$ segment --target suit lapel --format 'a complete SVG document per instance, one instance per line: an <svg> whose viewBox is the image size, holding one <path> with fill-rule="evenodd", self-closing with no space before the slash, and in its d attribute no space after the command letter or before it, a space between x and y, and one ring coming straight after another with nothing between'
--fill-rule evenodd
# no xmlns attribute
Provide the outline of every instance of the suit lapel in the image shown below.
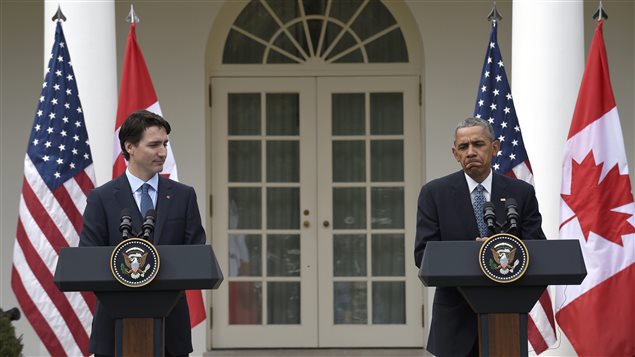
<svg viewBox="0 0 635 357"><path fill-rule="evenodd" d="M156 210L157 214L153 242L155 245L159 243L165 222L166 222L171 205L170 205L172 198L172 184L170 180L166 179L159 175L159 187L157 197L157 201Z"/></svg>
<svg viewBox="0 0 635 357"><path fill-rule="evenodd" d="M468 185L463 171L458 171L453 177L452 187L454 191L452 198L454 202L453 206L457 208L456 217L468 217L466 222L470 236L461 238L467 240L473 239L479 235L479 231L474 212ZM457 224L461 224L459 221Z"/></svg>
<svg viewBox="0 0 635 357"><path fill-rule="evenodd" d="M502 223L506 221L505 203L502 199L506 199L509 195L507 191L507 185L505 181L501 179L500 175L494 174L492 178L492 184L491 201L494 205L497 219L497 221Z"/></svg>
<svg viewBox="0 0 635 357"><path fill-rule="evenodd" d="M138 233L141 229L142 224L142 220L141 214L137 205L134 199L132 191L125 173L116 178L116 183L114 187L113 194L119 206L119 209L122 210L125 208L129 208L133 212L137 212L132 214L132 225L134 233Z"/></svg>

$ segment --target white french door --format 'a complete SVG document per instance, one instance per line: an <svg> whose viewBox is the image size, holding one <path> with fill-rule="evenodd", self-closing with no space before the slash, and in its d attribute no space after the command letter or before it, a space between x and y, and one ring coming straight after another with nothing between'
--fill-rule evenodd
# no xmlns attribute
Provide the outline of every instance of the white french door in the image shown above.
<svg viewBox="0 0 635 357"><path fill-rule="evenodd" d="M209 175L212 179L212 242L226 279L213 296L212 344L216 348L422 346L423 339L421 316L422 290L412 260L416 205L421 169L418 77L396 77L212 78L211 162Z"/></svg>

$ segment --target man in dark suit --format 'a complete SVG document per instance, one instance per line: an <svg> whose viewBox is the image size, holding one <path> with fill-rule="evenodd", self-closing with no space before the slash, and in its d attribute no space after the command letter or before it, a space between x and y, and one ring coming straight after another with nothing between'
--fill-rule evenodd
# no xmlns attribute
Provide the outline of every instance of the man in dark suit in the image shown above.
<svg viewBox="0 0 635 357"><path fill-rule="evenodd" d="M122 153L128 162L128 167L125 173L100 187L93 190L88 195L79 246L115 246L123 240L119 228L123 209L128 209L132 214L132 226L134 232L140 232L145 214L140 212L141 208L154 208L156 212L156 223L151 242L156 245L206 244L206 237L202 225L195 192L193 188L160 176L167 153L168 135L171 130L169 123L160 116L144 110L131 114L120 128L119 137ZM187 301L183 295L166 319L165 326L165 348L166 356L186 355L192 352L190 323ZM97 300L90 340L89 351L98 355L114 355L114 322ZM150 185L146 192L151 197L144 196L143 185Z"/></svg>
<svg viewBox="0 0 635 357"><path fill-rule="evenodd" d="M525 182L494 173L491 168L492 157L498 153L501 144L494 136L492 127L487 121L476 118L467 118L457 125L452 153L461 166L462 170L430 182L422 187L418 201L417 224L414 255L416 266L420 267L427 241L450 240L474 240L482 241L487 239L487 232L479 231L479 226L473 205L478 191L483 192L485 200L494 203L497 220L503 223L506 219L505 208L501 201L510 198L517 200L519 217L517 236L522 239L546 239L541 227L542 221L533 187ZM477 317L460 293L456 288L437 288L434 297L432 319L428 341L427 350L437 356L478 356L478 346ZM478 219L483 220L480 212Z"/></svg>

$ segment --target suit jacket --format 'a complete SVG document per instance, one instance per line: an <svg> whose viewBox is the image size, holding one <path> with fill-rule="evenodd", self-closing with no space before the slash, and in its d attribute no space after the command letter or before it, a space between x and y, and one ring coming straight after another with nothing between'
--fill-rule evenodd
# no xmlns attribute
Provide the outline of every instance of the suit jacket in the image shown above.
<svg viewBox="0 0 635 357"><path fill-rule="evenodd" d="M422 187L418 201L417 224L414 255L416 264L419 268L427 242L435 240L473 240L480 235L474 213L469 190L463 170L432 181ZM437 288L434 295L433 313L427 349L436 356L464 356L469 353L477 339L477 317L460 293L456 288ZM522 239L546 239L541 227L542 220L538 209L538 205L533 186L523 181L493 173L490 200L495 206L497 222L506 222L506 209L500 199L513 198L517 201L519 217L517 236Z"/></svg>
<svg viewBox="0 0 635 357"><path fill-rule="evenodd" d="M115 246L123 240L119 229L122 210L127 208L136 213L132 215L133 232L141 232L143 218L135 201L125 173L117 178L91 191L88 196L83 218L83 226L80 236L79 246ZM193 188L166 178L159 176L156 209L156 221L152 244L161 245L206 244L206 237L202 225L195 192ZM172 356L192 353L191 334L188 305L184 295L165 320L165 348ZM97 300L90 340L89 351L97 354L114 355L114 321Z"/></svg>

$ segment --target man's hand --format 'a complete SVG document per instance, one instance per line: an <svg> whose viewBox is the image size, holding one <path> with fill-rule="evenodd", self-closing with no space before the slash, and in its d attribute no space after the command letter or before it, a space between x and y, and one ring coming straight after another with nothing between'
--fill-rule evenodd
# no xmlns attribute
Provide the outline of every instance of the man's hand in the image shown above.
<svg viewBox="0 0 635 357"><path fill-rule="evenodd" d="M476 239L474 240L479 241L484 241L488 239L490 237L476 237Z"/></svg>

